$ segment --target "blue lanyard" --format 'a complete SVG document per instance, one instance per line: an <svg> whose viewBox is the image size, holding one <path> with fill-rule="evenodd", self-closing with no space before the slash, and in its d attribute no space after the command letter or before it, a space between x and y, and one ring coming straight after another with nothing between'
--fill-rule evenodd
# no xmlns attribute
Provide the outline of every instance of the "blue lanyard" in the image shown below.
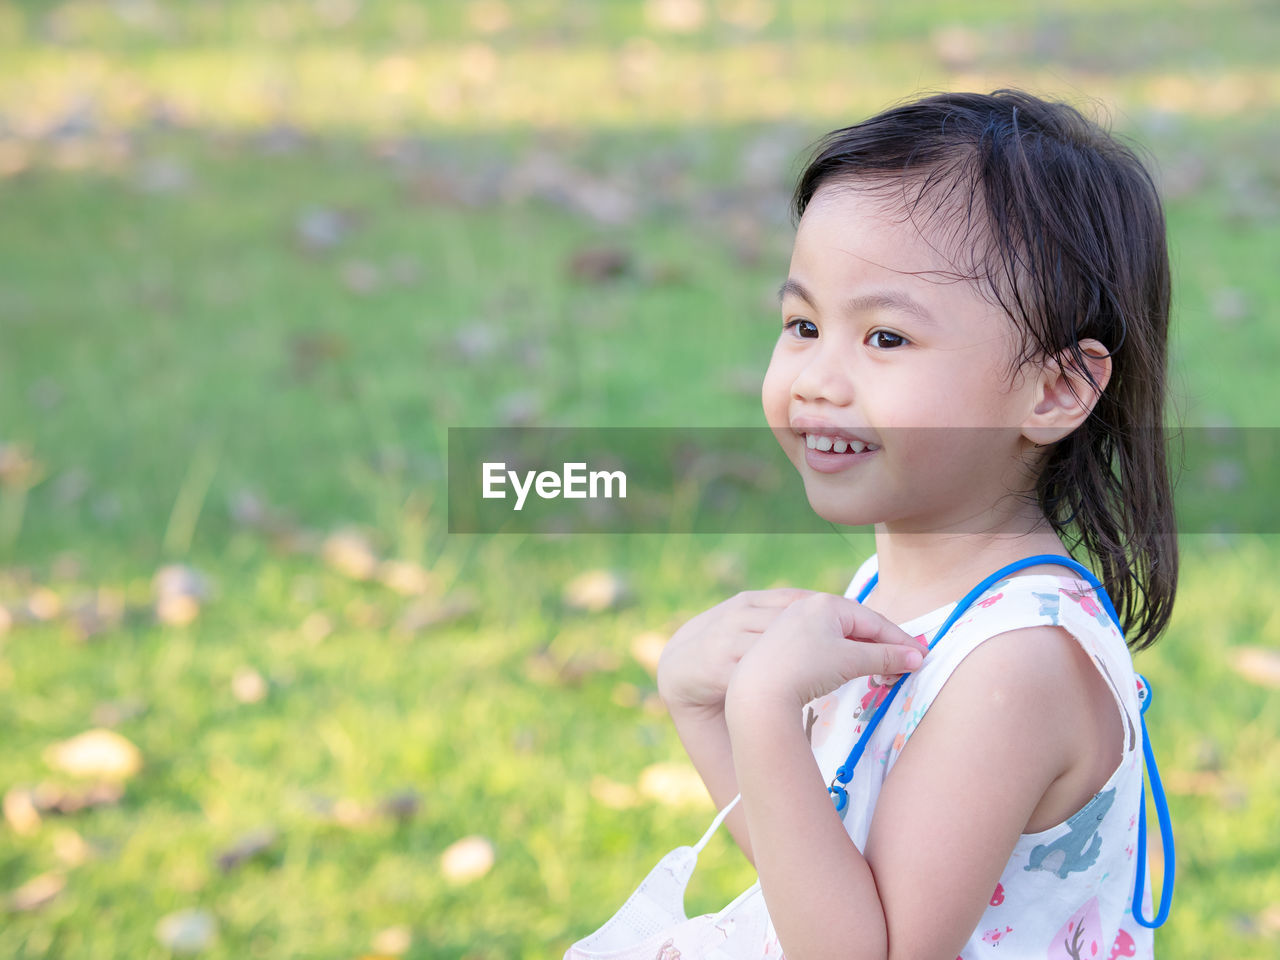
<svg viewBox="0 0 1280 960"><path fill-rule="evenodd" d="M1151 930L1166 922L1171 904L1175 867L1175 850L1169 810L1145 723L1145 714L1153 698L1151 684L1139 674L1141 682L1139 697L1145 768L1151 782L1153 799L1159 821L1164 855L1161 902L1154 920L1149 921L1142 916L1146 849L1145 784L1142 789L1138 821L1137 862L1135 889L1131 911L1136 922ZM1105 610L1123 636L1123 627L1111 601L1102 585L1088 568L1071 558L1053 555L1037 555L1014 562L987 577L962 598L929 643L930 651L971 604L996 583L1018 570L1042 564L1054 564L1070 568L1093 586ZM847 814L848 798L845 786L850 782L855 765L861 757L872 734L878 726L908 675L903 675L893 686L878 708L843 764L837 771L829 791L842 818ZM876 572L856 597L860 604L879 580Z"/></svg>

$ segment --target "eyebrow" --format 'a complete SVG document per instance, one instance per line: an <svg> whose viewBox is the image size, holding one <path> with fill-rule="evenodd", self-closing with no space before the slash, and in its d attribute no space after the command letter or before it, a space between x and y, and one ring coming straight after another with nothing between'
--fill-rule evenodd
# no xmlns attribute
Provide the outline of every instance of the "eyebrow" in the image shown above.
<svg viewBox="0 0 1280 960"><path fill-rule="evenodd" d="M889 289L873 291L850 298L844 305L845 313L852 313L881 309L889 309L909 314L926 323L935 323L934 318L922 304L903 291ZM777 295L779 306L787 294L791 293L816 308L815 299L805 286L793 278L787 278L778 289Z"/></svg>

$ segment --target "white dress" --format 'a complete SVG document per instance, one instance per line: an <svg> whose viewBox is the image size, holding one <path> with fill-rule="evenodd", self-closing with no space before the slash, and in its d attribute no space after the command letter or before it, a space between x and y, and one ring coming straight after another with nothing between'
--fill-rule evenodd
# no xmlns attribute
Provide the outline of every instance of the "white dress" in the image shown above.
<svg viewBox="0 0 1280 960"><path fill-rule="evenodd" d="M1057 826L1020 837L983 914L957 960L994 956L1006 960L1111 960L1153 957L1152 930L1136 923L1131 914L1143 769L1140 687L1125 641L1087 583L1064 570L1064 575L1021 575L995 583L955 622L918 670L908 677L870 741L847 786L849 808L843 823L859 851L865 847L881 786L930 705L958 664L984 640L1011 630L1040 625L1061 626L1082 645L1110 687L1123 724L1122 759L1102 788L1082 809ZM609 923L569 948L565 960L675 960L782 957L782 952L757 881L720 912L687 919L682 899L699 851L738 798L734 798L697 845L668 852ZM822 775L829 784L889 688L860 677L805 706L801 718ZM900 625L907 633L931 639L955 607L954 603ZM861 566L844 595L855 598L877 568L874 555ZM1151 915L1149 878L1145 874L1143 916Z"/></svg>

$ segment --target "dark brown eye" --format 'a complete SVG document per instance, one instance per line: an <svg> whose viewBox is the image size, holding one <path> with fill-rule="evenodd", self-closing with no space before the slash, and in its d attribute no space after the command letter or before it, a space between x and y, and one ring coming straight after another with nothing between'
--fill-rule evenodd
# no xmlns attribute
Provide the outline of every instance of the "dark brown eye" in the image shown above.
<svg viewBox="0 0 1280 960"><path fill-rule="evenodd" d="M883 349L890 349L902 346L908 342L905 337L885 330L877 330L872 333L870 337L870 341L873 345Z"/></svg>
<svg viewBox="0 0 1280 960"><path fill-rule="evenodd" d="M811 321L800 319L794 319L784 323L784 329L788 330L799 327L803 331L812 330L812 334L805 332L800 332L799 336L808 339L816 338L817 334L817 328Z"/></svg>

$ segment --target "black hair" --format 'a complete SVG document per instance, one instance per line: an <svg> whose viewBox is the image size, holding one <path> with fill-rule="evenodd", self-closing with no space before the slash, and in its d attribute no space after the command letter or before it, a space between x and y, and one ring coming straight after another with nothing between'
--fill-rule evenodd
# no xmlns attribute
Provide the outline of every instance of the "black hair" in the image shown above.
<svg viewBox="0 0 1280 960"><path fill-rule="evenodd" d="M896 105L866 120L824 135L814 148L792 196L792 220L797 225L818 189L825 185L918 190L908 204L910 212L937 188L946 191L929 214L946 228L963 228L953 249L971 251L972 261L960 278L981 282L980 291L1013 318L1021 338L1015 366L1062 356L1095 388L1078 342L1095 338L1110 350L1112 373L1088 418L1069 435L1047 448L1040 462L1034 494L1047 519L1070 547L1086 549L1124 624L1130 647L1138 651L1154 643L1169 622L1177 585L1178 551L1164 424L1171 283L1164 214L1157 186L1134 150L1071 105L1005 87L988 94L944 91Z"/></svg>

